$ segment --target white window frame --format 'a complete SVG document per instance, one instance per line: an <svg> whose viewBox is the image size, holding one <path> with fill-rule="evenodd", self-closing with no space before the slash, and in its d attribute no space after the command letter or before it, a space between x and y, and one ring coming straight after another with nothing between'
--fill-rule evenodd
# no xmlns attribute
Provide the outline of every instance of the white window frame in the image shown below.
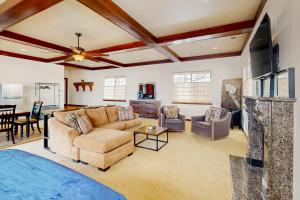
<svg viewBox="0 0 300 200"><path fill-rule="evenodd" d="M212 87L211 82L212 78L212 74L210 70L206 70L204 71L197 71L179 72L173 73L172 79L173 85L173 96L172 103L175 104L196 104L211 105L212 103ZM181 79L176 81L176 75L184 75L184 78ZM184 95L180 96L179 92L180 93L186 93L186 95ZM199 78L195 79L195 76ZM203 75L202 77L200 76Z"/></svg>
<svg viewBox="0 0 300 200"><path fill-rule="evenodd" d="M105 77L104 80L103 101L116 101L125 102L126 100L126 93L127 81L127 77L125 76L113 76L109 77ZM124 96L120 98L116 95L116 91L121 89L122 91L123 89ZM120 85L117 84L117 80L118 81L121 79L125 79L125 85L124 82ZM108 94L106 94L106 90L107 92L109 88L112 88L112 95ZM110 85L108 85L107 82L108 79L112 79L114 81L110 83L112 84Z"/></svg>

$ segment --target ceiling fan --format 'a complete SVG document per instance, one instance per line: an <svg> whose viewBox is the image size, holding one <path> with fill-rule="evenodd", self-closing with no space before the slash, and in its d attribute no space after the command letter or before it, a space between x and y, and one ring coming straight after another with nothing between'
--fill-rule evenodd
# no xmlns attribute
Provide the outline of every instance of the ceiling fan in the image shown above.
<svg viewBox="0 0 300 200"><path fill-rule="evenodd" d="M86 52L84 48L80 47L80 37L83 35L80 33L75 33L75 34L77 38L77 47L73 47L72 50L74 52L70 53L65 53L65 54L70 56L64 60L66 61L64 62L77 61L79 62L85 59L90 60L96 62L100 62L96 57L108 56L107 54L97 53L92 53Z"/></svg>

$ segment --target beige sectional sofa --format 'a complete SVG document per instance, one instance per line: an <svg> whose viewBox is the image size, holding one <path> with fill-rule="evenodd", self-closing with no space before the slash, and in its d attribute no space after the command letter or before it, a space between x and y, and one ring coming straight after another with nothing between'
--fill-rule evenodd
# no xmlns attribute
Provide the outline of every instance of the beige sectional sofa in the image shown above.
<svg viewBox="0 0 300 200"><path fill-rule="evenodd" d="M136 114L134 120L124 121L118 121L117 106L112 106L108 107L90 108L73 111L81 115L86 115L90 120L94 128L90 133L80 135L78 131L68 126L67 123L66 116L68 112L54 112L54 116L49 121L49 144L50 150L56 153L70 158L77 162L81 161L81 162L90 164L96 167L101 171L105 171L116 162L125 157L132 154L134 150L134 143L132 130L142 124L142 122Z"/></svg>

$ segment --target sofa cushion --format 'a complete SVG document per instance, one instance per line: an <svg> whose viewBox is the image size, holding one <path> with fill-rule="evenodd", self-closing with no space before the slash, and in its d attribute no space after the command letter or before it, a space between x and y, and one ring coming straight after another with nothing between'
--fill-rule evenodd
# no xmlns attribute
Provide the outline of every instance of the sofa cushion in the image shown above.
<svg viewBox="0 0 300 200"><path fill-rule="evenodd" d="M114 122L118 120L118 114L117 107L115 106L107 106L109 107L105 107L106 112L109 120L109 122Z"/></svg>
<svg viewBox="0 0 300 200"><path fill-rule="evenodd" d="M124 122L116 121L115 122L109 123L101 126L101 128L104 128L118 130L125 130L126 128L126 124Z"/></svg>
<svg viewBox="0 0 300 200"><path fill-rule="evenodd" d="M210 128L210 123L208 122L202 122L198 121L196 122L192 125L198 127L202 129L209 130Z"/></svg>
<svg viewBox="0 0 300 200"><path fill-rule="evenodd" d="M80 116L81 116L86 114L85 109L78 109L80 110L70 111L66 111L68 112L62 111L58 111L53 113L54 117L59 121L67 125L68 125L68 122L66 117L68 113L74 112L78 114Z"/></svg>
<svg viewBox="0 0 300 200"><path fill-rule="evenodd" d="M105 107L100 107L98 108L86 109L86 113L88 116L94 128L95 127L100 127L100 126L108 123L109 122L105 109Z"/></svg>
<svg viewBox="0 0 300 200"><path fill-rule="evenodd" d="M138 126L142 124L142 120L138 118L135 119L126 121L124 121L124 122L126 126L126 129L129 129L133 127Z"/></svg>
<svg viewBox="0 0 300 200"><path fill-rule="evenodd" d="M183 123L181 119L166 119L165 122L165 124L182 124Z"/></svg>
<svg viewBox="0 0 300 200"><path fill-rule="evenodd" d="M128 132L122 131L114 130L99 128L95 128L88 134L83 134L79 136L74 139L73 143L75 147L93 152L101 153L105 153L110 151L116 148L133 140L133 134Z"/></svg>

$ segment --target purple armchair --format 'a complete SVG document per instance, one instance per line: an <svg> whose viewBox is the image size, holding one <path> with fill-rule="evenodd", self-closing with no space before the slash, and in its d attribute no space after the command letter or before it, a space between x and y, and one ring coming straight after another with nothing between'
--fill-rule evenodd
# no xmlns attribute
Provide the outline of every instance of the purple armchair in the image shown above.
<svg viewBox="0 0 300 200"><path fill-rule="evenodd" d="M222 111L220 119L216 120L205 121L205 115L201 116L196 116L191 118L192 123L191 128L193 133L196 133L208 138L212 139L210 140L220 139L228 136L230 128L231 120L231 113L222 108Z"/></svg>
<svg viewBox="0 0 300 200"><path fill-rule="evenodd" d="M167 119L164 113L163 112L163 107L161 107L160 110L159 116L159 120L158 122L159 126L168 128L168 130L173 131L181 131L185 130L185 116L180 114L179 113L179 107L178 110L178 118L176 119Z"/></svg>

